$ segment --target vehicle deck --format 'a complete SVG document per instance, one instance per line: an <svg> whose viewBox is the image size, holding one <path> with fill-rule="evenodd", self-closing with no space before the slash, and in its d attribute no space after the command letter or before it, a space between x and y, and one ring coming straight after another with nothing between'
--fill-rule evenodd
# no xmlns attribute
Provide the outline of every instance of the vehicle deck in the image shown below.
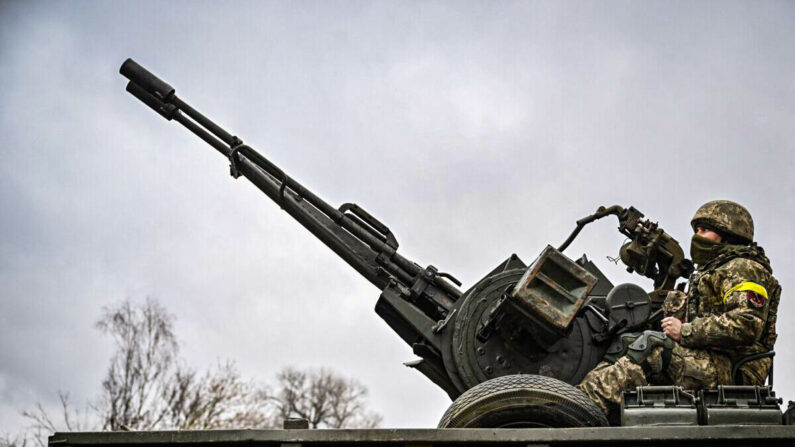
<svg viewBox="0 0 795 447"><path fill-rule="evenodd" d="M605 446L609 445L632 446L668 445L683 446L737 446L742 445L795 446L795 426L746 426L669 426L578 428L481 429L306 429L174 431L88 432L56 433L49 438L49 447L93 447L97 446L134 447L144 446L199 447L215 446L222 447L248 447L357 446L409 446L413 447L478 445L499 446Z"/></svg>

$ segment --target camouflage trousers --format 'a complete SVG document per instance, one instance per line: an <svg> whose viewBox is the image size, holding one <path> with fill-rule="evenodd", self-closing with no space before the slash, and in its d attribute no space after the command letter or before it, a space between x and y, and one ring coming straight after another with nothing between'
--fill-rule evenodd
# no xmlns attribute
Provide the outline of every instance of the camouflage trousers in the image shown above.
<svg viewBox="0 0 795 447"><path fill-rule="evenodd" d="M587 395L607 414L612 406L620 404L623 392L648 384L663 385L675 384L689 390L711 389L720 384L731 384L731 362L727 357L713 352L686 348L676 343L673 348L670 362L663 371L662 346L649 351L644 361L644 365L634 363L629 357L624 356L614 363L602 362L589 372L577 387ZM649 373L647 378L644 368Z"/></svg>

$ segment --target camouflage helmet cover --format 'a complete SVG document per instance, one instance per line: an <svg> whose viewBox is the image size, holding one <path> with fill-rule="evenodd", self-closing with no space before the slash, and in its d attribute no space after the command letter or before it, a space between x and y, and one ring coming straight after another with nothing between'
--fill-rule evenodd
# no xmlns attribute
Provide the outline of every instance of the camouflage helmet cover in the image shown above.
<svg viewBox="0 0 795 447"><path fill-rule="evenodd" d="M726 200L714 200L706 203L699 208L691 221L691 225L695 231L698 224L702 224L713 228L739 238L748 243L753 242L754 228L752 217L746 208L734 202Z"/></svg>

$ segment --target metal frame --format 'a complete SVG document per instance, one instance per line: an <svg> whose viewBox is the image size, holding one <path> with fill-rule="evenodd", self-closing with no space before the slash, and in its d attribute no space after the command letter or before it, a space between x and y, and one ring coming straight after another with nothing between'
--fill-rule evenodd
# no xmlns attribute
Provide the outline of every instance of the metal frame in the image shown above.
<svg viewBox="0 0 795 447"><path fill-rule="evenodd" d="M759 426L649 427L555 428L511 429L390 429L322 430L301 429L287 430L242 430L72 433L56 433L49 438L49 447L92 447L99 446L114 447L158 445L162 446L199 447L216 446L220 447L321 446L367 445L392 446L527 446L553 446L614 445L629 446L674 445L678 447L691 446L714 446L765 445L765 447L792 446L795 439L795 426Z"/></svg>

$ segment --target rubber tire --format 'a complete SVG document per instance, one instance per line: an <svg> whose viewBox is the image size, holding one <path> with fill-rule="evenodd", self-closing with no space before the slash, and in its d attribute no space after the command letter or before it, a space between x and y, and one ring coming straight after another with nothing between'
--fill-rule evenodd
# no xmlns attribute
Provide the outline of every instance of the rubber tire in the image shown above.
<svg viewBox="0 0 795 447"><path fill-rule="evenodd" d="M446 411L438 425L439 428L515 428L538 427L588 427L609 425L608 420L599 408L582 392L569 384L553 378L535 375L507 375L486 381L468 390L455 400Z"/></svg>

